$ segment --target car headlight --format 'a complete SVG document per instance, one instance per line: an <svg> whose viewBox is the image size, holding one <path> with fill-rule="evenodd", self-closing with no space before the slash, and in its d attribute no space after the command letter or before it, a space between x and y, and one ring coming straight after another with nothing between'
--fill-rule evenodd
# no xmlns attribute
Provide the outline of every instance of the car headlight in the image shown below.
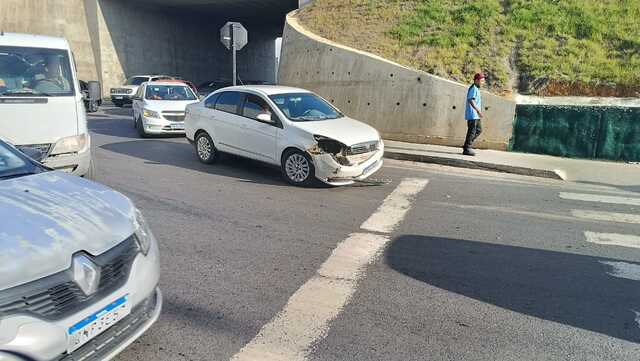
<svg viewBox="0 0 640 361"><path fill-rule="evenodd" d="M143 112L143 116L149 118L160 118L159 114L158 112L147 109L144 109Z"/></svg>
<svg viewBox="0 0 640 361"><path fill-rule="evenodd" d="M153 235L149 227L140 210L136 209L135 212L135 234L138 245L142 253L146 256L151 248L151 244L153 239Z"/></svg>
<svg viewBox="0 0 640 361"><path fill-rule="evenodd" d="M62 138L56 142L51 153L51 155L63 154L68 153L74 153L79 152L85 149L88 143L88 134L84 133L79 135Z"/></svg>
<svg viewBox="0 0 640 361"><path fill-rule="evenodd" d="M134 92L133 91L132 89L127 89L126 92L126 94L130 94Z"/></svg>

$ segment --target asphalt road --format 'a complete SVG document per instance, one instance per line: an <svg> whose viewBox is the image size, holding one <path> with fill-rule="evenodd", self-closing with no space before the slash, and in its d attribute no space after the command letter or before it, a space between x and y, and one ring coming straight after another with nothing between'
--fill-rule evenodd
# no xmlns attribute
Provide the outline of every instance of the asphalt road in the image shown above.
<svg viewBox="0 0 640 361"><path fill-rule="evenodd" d="M118 360L226 360L243 355L247 343L270 344L280 335L279 342L292 344L300 359L317 360L639 360L640 348L640 194L609 187L577 184L389 160L375 178L392 180L390 184L379 186L293 188L280 179L279 170L251 161L227 156L217 165L201 165L185 138L139 139L126 109L105 108L89 120L97 166L97 180L127 194L145 214L160 243L162 258L161 286L165 296L164 312L156 325L120 356ZM397 227L382 236L378 231L364 235L387 238L348 282L350 293L333 307L331 289L341 278L330 279L328 288L318 288L318 300L300 300L299 294L315 279L326 277L319 271L325 261L339 256L336 247L353 233L364 232L362 224L383 204L393 204L400 183L409 178L429 183L402 203ZM398 214L385 212L377 222ZM312 320L308 325L290 320Z"/></svg>

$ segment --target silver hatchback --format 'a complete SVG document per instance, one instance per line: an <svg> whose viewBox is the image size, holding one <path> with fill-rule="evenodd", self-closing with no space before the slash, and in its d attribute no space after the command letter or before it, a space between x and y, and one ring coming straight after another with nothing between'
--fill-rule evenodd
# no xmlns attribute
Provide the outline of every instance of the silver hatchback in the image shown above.
<svg viewBox="0 0 640 361"><path fill-rule="evenodd" d="M8 144L0 141L0 360L108 360L115 356L146 331L157 319L161 311L162 297L157 285L159 278L159 259L157 243L141 214L127 197L111 189L85 179L56 171L51 171L27 157Z"/></svg>

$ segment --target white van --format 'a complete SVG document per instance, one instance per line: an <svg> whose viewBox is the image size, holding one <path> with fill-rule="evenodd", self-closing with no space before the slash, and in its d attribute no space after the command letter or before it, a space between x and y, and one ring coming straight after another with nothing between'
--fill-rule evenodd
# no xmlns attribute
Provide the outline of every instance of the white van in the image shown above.
<svg viewBox="0 0 640 361"><path fill-rule="evenodd" d="M82 93L76 71L74 60L68 43L65 39L26 34L0 33L0 137L10 142L27 154L51 168L57 169L81 176L92 176L93 168L90 142Z"/></svg>

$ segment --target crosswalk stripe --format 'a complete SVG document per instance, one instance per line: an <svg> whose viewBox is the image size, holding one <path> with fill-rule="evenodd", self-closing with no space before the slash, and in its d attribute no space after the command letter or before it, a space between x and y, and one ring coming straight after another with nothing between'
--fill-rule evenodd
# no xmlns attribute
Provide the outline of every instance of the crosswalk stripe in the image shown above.
<svg viewBox="0 0 640 361"><path fill-rule="evenodd" d="M631 263L623 262L617 262L601 261L599 262L612 268L607 274L619 278L623 278L638 281L640 281L640 265Z"/></svg>
<svg viewBox="0 0 640 361"><path fill-rule="evenodd" d="M375 213L370 216L361 226L362 229L374 232L385 233L391 233L402 220L405 216L414 198L421 190L425 188L429 181L425 179L407 178L401 182L398 186L385 200Z"/></svg>
<svg viewBox="0 0 640 361"><path fill-rule="evenodd" d="M585 233L586 241L592 243L606 245L622 246L627 247L636 248L640 248L640 236L623 234L607 233L599 233L587 231Z"/></svg>
<svg viewBox="0 0 640 361"><path fill-rule="evenodd" d="M572 215L578 218L596 220L601 221L614 222L625 223L640 224L640 215L635 214L631 214L611 212L604 212L585 210L572 210Z"/></svg>
<svg viewBox="0 0 640 361"><path fill-rule="evenodd" d="M284 308L270 322L263 326L257 335L235 355L230 360L235 361L305 361L311 353L310 348L327 334L331 321L335 319L349 302L357 289L358 281L363 277L367 265L374 261L390 241L389 237L385 235L366 233L354 233L337 245L330 256L321 266L317 273L296 291L290 298ZM389 195L375 213L362 226L382 233L391 232L404 218L417 194L425 187L428 181L419 179L406 179Z"/></svg>
<svg viewBox="0 0 640 361"><path fill-rule="evenodd" d="M595 202L617 204L629 205L640 206L640 198L625 197L617 196L612 196L593 194L579 193L561 192L559 195L562 199L575 200L590 202Z"/></svg>

